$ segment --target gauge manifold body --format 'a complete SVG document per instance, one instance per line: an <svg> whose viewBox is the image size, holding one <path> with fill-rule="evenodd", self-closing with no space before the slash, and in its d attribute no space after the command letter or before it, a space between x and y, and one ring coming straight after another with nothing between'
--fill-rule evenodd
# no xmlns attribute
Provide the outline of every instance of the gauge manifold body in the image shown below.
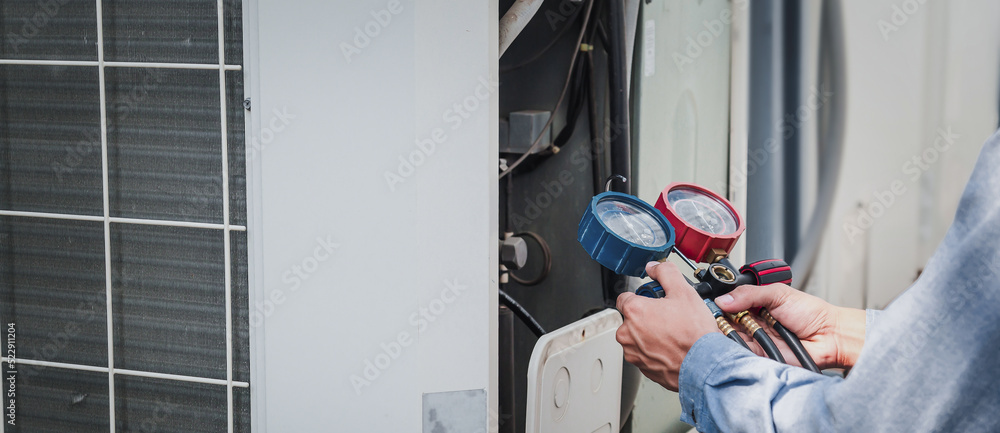
<svg viewBox="0 0 1000 433"><path fill-rule="evenodd" d="M631 195L615 192L606 192L594 197L581 219L578 231L578 240L590 256L606 267L619 274L641 277L645 276L645 266L648 262L661 260L668 255L674 244L674 230L669 221L658 211L650 205Z"/></svg>
<svg viewBox="0 0 1000 433"><path fill-rule="evenodd" d="M721 252L728 255L745 229L745 223L730 203L719 195L698 185L687 183L672 183L662 191L654 207L660 211L673 226L676 232L676 246L686 257L701 262L711 262L714 255Z"/></svg>

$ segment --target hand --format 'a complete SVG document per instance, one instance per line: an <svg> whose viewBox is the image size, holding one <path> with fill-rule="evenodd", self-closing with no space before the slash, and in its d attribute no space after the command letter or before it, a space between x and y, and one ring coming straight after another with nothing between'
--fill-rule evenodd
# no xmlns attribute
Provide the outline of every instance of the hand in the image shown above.
<svg viewBox="0 0 1000 433"><path fill-rule="evenodd" d="M678 390L678 379L680 367L686 354L699 338L713 332L719 332L716 322L698 294L686 281L675 265L671 263L649 262L645 272L660 283L666 296L659 299L646 298L627 292L618 296L617 307L624 317L624 323L618 330L616 336L624 351L625 360L637 366L648 378L673 391Z"/></svg>
<svg viewBox="0 0 1000 433"><path fill-rule="evenodd" d="M865 322L865 312L861 310L837 307L819 298L794 289L784 284L772 284L765 286L746 285L739 287L730 293L716 298L715 303L726 313L736 313L753 308L765 307L777 321L801 339L803 346L821 369L834 367L847 368L853 366L864 344ZM794 365L800 364L783 340L763 320L758 320L778 346L787 362ZM745 338L757 354L763 351L750 339Z"/></svg>

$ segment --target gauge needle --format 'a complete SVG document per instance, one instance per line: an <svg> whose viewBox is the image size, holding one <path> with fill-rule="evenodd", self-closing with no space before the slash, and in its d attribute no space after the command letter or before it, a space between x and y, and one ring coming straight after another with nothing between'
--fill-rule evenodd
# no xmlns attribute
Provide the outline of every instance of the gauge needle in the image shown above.
<svg viewBox="0 0 1000 433"><path fill-rule="evenodd" d="M635 235L635 239L639 240L643 245L646 245L646 242L643 242L641 236L635 228L635 226L630 222L628 218L621 216L629 228Z"/></svg>
<svg viewBox="0 0 1000 433"><path fill-rule="evenodd" d="M703 213L699 208L696 215L705 223L703 227L707 228L711 228L712 224L705 218Z"/></svg>

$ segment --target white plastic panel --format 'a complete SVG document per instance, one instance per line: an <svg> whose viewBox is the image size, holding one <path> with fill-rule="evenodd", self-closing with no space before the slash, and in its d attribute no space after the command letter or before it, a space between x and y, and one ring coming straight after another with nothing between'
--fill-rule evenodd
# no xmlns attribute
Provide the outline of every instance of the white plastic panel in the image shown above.
<svg viewBox="0 0 1000 433"><path fill-rule="evenodd" d="M249 133L252 211L247 229L251 240L254 300L251 317L254 356L254 425L257 432L332 431L412 432L421 430L424 393L485 390L489 404L480 413L495 413L496 365L497 162L496 1L469 2L372 0L346 2L261 0L250 4L247 74L253 106Z"/></svg>
<svg viewBox="0 0 1000 433"><path fill-rule="evenodd" d="M551 332L538 339L529 361L525 433L611 433L620 431L620 411L622 384L623 349L616 339L616 331L623 322L622 316L617 310L607 309Z"/></svg>

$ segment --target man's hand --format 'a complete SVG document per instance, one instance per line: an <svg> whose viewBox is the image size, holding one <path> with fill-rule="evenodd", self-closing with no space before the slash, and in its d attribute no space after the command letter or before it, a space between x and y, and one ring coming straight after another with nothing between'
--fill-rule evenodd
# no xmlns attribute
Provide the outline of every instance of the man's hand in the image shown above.
<svg viewBox="0 0 1000 433"><path fill-rule="evenodd" d="M697 293L686 281L675 265L671 263L650 262L646 268L646 273L659 282L665 293L664 298L658 299L645 298L628 292L621 294L617 300L617 307L624 317L624 323L618 330L616 336L624 351L625 360L636 366L650 379L671 390L677 391L679 371L685 356L696 341L706 334L719 331L715 320Z"/></svg>
<svg viewBox="0 0 1000 433"><path fill-rule="evenodd" d="M765 286L741 286L730 293L716 298L715 302L726 313L736 313L753 308L765 307L775 319L800 338L805 348L820 368L843 367L853 367L864 342L865 324L865 312L861 310L837 307L819 298L794 289L784 284L773 284ZM781 350L786 362L798 366L798 361L781 338L768 326L762 320L758 320ZM762 353L756 343L749 339L745 339L755 352Z"/></svg>

